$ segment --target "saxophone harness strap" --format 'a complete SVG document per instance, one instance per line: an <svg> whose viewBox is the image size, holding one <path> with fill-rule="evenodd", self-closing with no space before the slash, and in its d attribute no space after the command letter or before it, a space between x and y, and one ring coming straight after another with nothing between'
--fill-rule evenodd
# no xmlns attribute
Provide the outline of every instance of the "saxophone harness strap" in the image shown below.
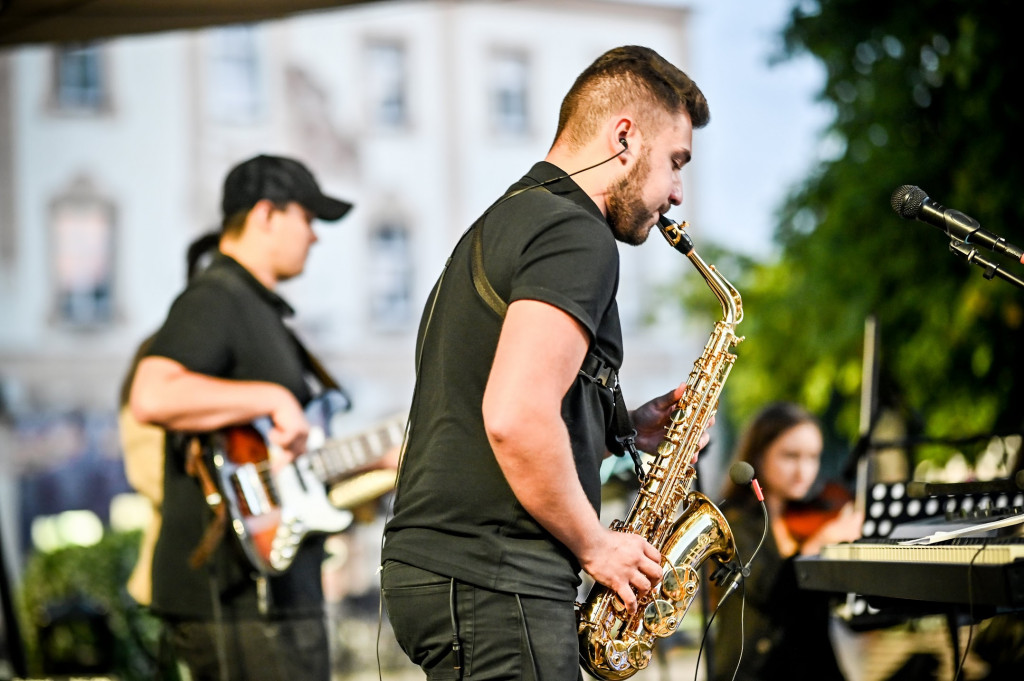
<svg viewBox="0 0 1024 681"><path fill-rule="evenodd" d="M623 398L616 370L591 350L586 356L579 371L579 375L611 391L614 401L613 423L608 428L614 428L612 434L618 447L609 447L615 455L620 456L628 452L633 462L637 477L642 479L643 473L641 458L635 444L637 433ZM474 287L484 302L503 320L509 306L496 291L486 275L483 260L482 229L483 220L474 225L471 244L471 270Z"/></svg>

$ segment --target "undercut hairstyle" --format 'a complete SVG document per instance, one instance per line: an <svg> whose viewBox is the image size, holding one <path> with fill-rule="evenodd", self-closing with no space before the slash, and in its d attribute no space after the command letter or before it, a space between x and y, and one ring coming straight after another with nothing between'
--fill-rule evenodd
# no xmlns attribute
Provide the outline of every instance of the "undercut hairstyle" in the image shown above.
<svg viewBox="0 0 1024 681"><path fill-rule="evenodd" d="M599 57L579 75L562 102L555 139L567 143L571 149L578 149L596 134L607 117L623 110L633 111L641 125L646 126L659 114L688 112L693 129L704 127L711 120L706 98L694 82L682 71L650 48L638 46L622 46L608 51Z"/></svg>

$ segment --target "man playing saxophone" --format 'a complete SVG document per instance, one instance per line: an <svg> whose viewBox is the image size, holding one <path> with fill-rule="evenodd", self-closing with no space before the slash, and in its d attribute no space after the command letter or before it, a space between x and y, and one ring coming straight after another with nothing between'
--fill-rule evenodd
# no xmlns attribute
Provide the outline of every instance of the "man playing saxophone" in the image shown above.
<svg viewBox="0 0 1024 681"><path fill-rule="evenodd" d="M402 649L433 679L457 678L559 681L580 677L574 604L582 570L615 593L629 611L661 576L660 552L640 535L610 530L599 518L601 461L609 450L636 449L654 451L686 384L629 412L623 405L616 375L623 353L616 294L619 275L618 242L641 245L662 214L682 201L681 171L692 157L692 131L707 124L710 114L703 94L688 76L649 48L626 45L606 52L581 73L563 101L554 142L547 155L489 207L460 240L426 304L417 339L417 375L408 445L400 469L393 516L384 530L382 588L389 619Z"/></svg>

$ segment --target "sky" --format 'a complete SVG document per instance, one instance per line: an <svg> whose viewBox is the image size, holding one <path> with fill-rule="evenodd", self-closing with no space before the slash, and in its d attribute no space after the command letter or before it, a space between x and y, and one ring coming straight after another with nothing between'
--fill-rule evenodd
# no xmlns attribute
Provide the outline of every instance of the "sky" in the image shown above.
<svg viewBox="0 0 1024 681"><path fill-rule="evenodd" d="M695 219L703 220L708 236L733 250L764 257L771 254L775 212L794 183L806 176L819 154L821 132L830 119L830 109L814 100L824 84L824 69L808 56L771 67L768 59L780 51L780 33L796 0L683 0L694 9L690 35L693 41L690 73L707 97L711 111L711 124L695 133L693 163L700 168L693 191L698 194L699 212L694 218L683 216L696 228Z"/></svg>

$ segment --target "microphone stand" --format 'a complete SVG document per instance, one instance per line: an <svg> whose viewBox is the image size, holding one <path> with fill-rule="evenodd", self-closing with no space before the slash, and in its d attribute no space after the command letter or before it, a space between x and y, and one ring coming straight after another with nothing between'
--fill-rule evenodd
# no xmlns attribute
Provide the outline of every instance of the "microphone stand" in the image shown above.
<svg viewBox="0 0 1024 681"><path fill-rule="evenodd" d="M949 245L951 252L969 263L973 263L984 269L984 278L991 280L993 277L998 276L1024 290L1024 280L1000 268L999 265L979 254L976 249L964 242L956 239L952 239Z"/></svg>
<svg viewBox="0 0 1024 681"><path fill-rule="evenodd" d="M706 630L708 626L712 607L710 598L709 583L712 572L706 563L703 567L705 587L698 590L698 594L702 618L701 629ZM713 679L714 664L712 651L715 643L712 636L705 639L704 643L707 654L705 660L706 678ZM702 475L699 475L700 457L694 465L697 472L694 478L694 491L702 493L701 483ZM704 451L706 451L711 444L710 440Z"/></svg>
<svg viewBox="0 0 1024 681"><path fill-rule="evenodd" d="M7 558L5 554L3 532L0 531L0 629L4 636L4 642L8 650L10 666L16 677L25 677L29 674L23 639L17 613L14 606L14 596L8 576L7 565ZM2 529L2 518L0 518L0 530Z"/></svg>

